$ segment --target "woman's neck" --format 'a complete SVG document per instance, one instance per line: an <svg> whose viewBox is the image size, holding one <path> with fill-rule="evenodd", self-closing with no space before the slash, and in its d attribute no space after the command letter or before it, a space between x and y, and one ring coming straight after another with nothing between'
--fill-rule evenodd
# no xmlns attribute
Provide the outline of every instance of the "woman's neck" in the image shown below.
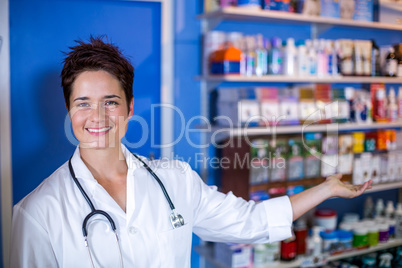
<svg viewBox="0 0 402 268"><path fill-rule="evenodd" d="M117 180L127 173L128 167L123 153L120 144L112 148L102 149L98 149L80 148L80 152L81 158L90 171L94 177L98 182L106 180L111 181Z"/></svg>

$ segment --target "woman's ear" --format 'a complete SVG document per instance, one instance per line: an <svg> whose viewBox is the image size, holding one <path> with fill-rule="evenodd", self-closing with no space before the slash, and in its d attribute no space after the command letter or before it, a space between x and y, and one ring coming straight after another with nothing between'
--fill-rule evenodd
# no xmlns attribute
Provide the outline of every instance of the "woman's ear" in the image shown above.
<svg viewBox="0 0 402 268"><path fill-rule="evenodd" d="M128 118L130 119L133 115L134 98L135 97L133 97L130 102L129 109L129 113Z"/></svg>

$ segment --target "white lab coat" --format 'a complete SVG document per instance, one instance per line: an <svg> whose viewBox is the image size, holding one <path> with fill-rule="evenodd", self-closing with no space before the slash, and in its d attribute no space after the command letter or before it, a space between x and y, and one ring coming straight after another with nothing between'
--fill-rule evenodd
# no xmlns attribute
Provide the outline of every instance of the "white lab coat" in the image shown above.
<svg viewBox="0 0 402 268"><path fill-rule="evenodd" d="M97 209L104 210L112 216L117 228L125 267L190 267L192 231L204 240L215 241L248 243L278 241L291 236L292 210L288 197L275 198L258 204L252 201L248 202L236 197L232 193L222 194L213 186L207 186L187 164L179 161L145 161L162 180L178 212L184 217L185 225L176 229L172 228L169 217L171 210L157 182L142 165L123 145L122 148L128 165L127 182L126 214L105 190L94 178L81 159L78 147L72 159L72 163L76 176ZM82 221L91 210L73 181L66 162L48 178L14 207L12 227L11 260L11 267L73 267L90 267L88 253L84 245L82 230ZM94 258L95 267L119 267L118 248L105 219L97 216L88 227L88 238Z"/></svg>

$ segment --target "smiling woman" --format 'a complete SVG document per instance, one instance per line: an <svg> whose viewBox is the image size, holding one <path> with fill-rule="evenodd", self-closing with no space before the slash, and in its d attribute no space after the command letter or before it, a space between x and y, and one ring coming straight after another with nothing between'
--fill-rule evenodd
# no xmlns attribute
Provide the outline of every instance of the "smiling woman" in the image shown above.
<svg viewBox="0 0 402 268"><path fill-rule="evenodd" d="M257 203L238 198L231 193L225 194L218 192L216 187L207 186L198 175L186 163L170 160L151 160L131 154L121 141L127 129L127 121L133 114L132 82L134 71L131 65L121 54L115 45L103 42L102 38L91 38L89 43L81 42L68 53L62 73L62 81L66 104L72 123L73 131L79 142L74 155L39 186L14 207L11 254L11 267L82 267L88 265L95 267L190 267L192 231L204 240L223 242L252 243L264 243L282 240L290 236L292 222L314 206L333 196L352 198L361 194L371 186L371 182L355 186L342 183L339 176L332 176L323 183L291 197L284 196ZM111 249L109 237L115 234L118 251ZM104 223L107 218L112 228L105 228Z"/></svg>
<svg viewBox="0 0 402 268"><path fill-rule="evenodd" d="M121 85L119 81L113 76L107 72L102 71L85 71L78 75L72 86L71 94L69 98L70 102L70 108L69 115L71 120L74 133L80 144L81 148L104 148L115 149L126 132L128 119L132 118L133 112L134 99L127 100Z"/></svg>

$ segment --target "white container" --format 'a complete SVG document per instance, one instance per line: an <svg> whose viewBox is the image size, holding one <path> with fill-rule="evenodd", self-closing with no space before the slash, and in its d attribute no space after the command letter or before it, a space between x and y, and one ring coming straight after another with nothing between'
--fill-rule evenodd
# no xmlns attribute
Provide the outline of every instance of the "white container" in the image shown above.
<svg viewBox="0 0 402 268"><path fill-rule="evenodd" d="M336 229L337 219L337 215L335 210L325 209L319 209L321 210L316 210L315 215L315 225L323 227L325 230L326 231L332 231Z"/></svg>

